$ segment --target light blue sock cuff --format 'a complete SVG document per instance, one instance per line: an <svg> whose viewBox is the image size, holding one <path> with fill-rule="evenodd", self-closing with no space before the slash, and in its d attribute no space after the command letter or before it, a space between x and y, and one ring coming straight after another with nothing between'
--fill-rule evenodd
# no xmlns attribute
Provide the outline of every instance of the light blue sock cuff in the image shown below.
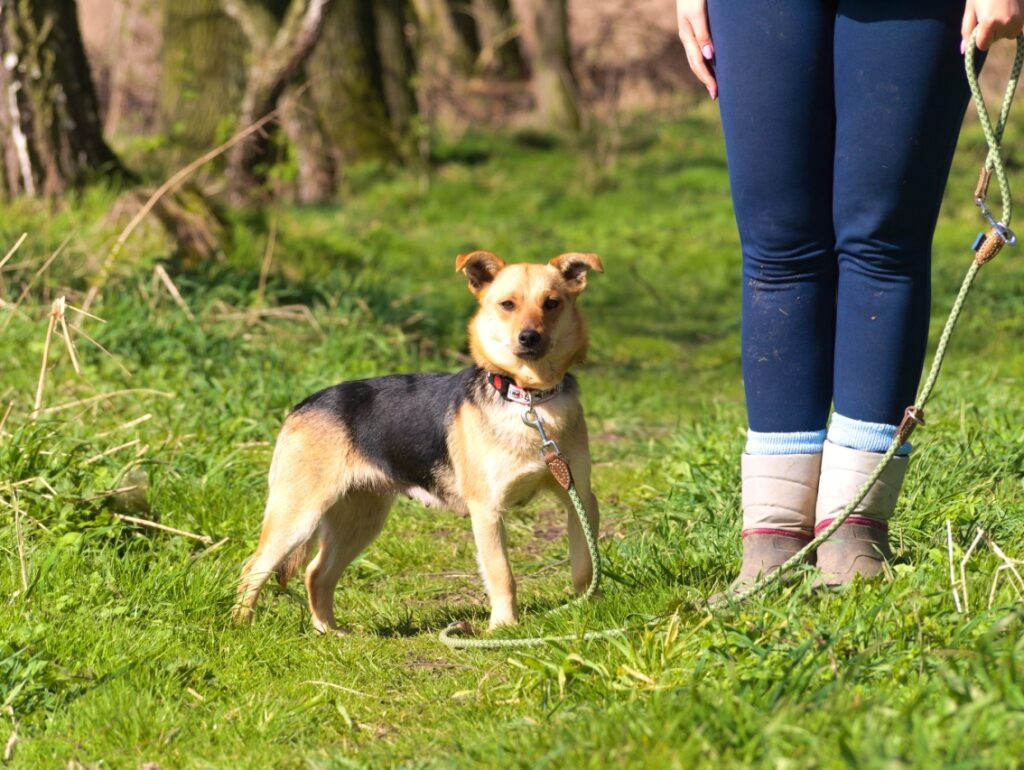
<svg viewBox="0 0 1024 770"><path fill-rule="evenodd" d="M898 429L897 425L862 421L846 417L838 413L834 413L827 434L828 440L843 447L867 452L882 453L889 449ZM909 455L912 449L911 443L907 442L898 450L897 455Z"/></svg>
<svg viewBox="0 0 1024 770"><path fill-rule="evenodd" d="M748 429L745 453L751 455L775 455L814 454L822 452L826 436L826 429L818 431L792 432L756 432Z"/></svg>

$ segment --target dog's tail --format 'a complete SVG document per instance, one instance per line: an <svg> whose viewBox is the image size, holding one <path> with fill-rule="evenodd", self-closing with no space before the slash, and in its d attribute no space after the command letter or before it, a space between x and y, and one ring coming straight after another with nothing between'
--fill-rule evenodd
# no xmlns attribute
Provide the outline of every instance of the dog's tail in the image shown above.
<svg viewBox="0 0 1024 770"><path fill-rule="evenodd" d="M275 572L279 586L284 589L292 577L304 566L308 563L310 554L317 540L315 535L291 551L276 568Z"/></svg>

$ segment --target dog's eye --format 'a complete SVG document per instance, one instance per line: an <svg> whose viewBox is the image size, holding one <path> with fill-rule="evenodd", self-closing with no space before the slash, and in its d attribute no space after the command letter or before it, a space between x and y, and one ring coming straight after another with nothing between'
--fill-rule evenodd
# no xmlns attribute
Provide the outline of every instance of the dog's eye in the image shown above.
<svg viewBox="0 0 1024 770"><path fill-rule="evenodd" d="M560 300L555 298L549 298L544 301L543 305L543 309L547 311L553 310L560 305Z"/></svg>
<svg viewBox="0 0 1024 770"><path fill-rule="evenodd" d="M511 300L506 300L499 303L502 308L507 311L511 311L515 309L515 302Z"/></svg>

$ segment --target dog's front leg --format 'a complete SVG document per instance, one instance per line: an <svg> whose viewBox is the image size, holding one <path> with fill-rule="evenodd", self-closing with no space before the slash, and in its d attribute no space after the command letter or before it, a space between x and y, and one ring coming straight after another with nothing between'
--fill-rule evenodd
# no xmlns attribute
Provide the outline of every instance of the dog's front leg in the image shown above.
<svg viewBox="0 0 1024 770"><path fill-rule="evenodd" d="M492 505L483 503L477 504L470 502L469 507L481 574L485 583L491 606L490 630L505 625L511 625L517 623L516 596L516 586L508 558L505 529L503 524L502 513Z"/></svg>

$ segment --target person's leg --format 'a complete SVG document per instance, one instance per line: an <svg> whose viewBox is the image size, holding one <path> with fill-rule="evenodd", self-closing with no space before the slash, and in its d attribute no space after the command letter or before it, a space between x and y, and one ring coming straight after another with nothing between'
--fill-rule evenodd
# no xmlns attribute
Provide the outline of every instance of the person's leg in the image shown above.
<svg viewBox="0 0 1024 770"><path fill-rule="evenodd" d="M776 567L810 540L822 444L831 400L836 272L831 208L834 122L832 49L835 3L827 0L709 0L709 14L732 194L743 254L742 362L750 431L743 461L744 559L740 582Z"/></svg>
<svg viewBox="0 0 1024 770"><path fill-rule="evenodd" d="M836 118L833 217L839 266L834 378L835 409L826 444L819 498L818 528L826 527L874 467L881 453L890 445L905 408L913 403L926 349L930 304L930 249L944 189L969 93L959 50L963 0L840 0L835 30L835 90ZM819 565L838 580L879 571L888 551L885 532L906 466L905 457L897 460L855 518L818 552Z"/></svg>

